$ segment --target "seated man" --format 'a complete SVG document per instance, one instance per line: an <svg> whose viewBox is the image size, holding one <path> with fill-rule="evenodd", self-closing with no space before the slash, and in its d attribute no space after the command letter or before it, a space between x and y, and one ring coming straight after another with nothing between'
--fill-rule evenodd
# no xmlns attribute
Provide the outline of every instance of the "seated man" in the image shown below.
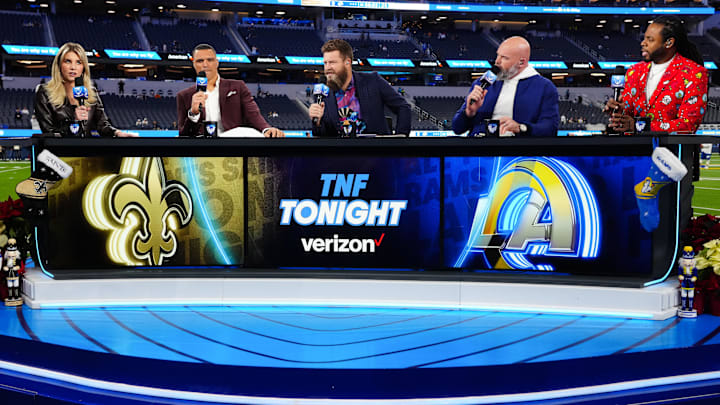
<svg viewBox="0 0 720 405"><path fill-rule="evenodd" d="M385 118L385 105L397 115L397 121L395 133L409 135L410 131L411 111L410 106L402 96L386 81L377 73L352 72L353 50L349 43L340 39L334 39L326 42L321 49L324 61L324 70L330 91L326 101L319 104L313 103L309 109L309 116L313 123L312 129L313 136L336 137L343 132L341 127L343 120L340 116L339 111L347 107L357 114L358 119L365 124L364 133L373 134L392 134L391 130Z"/></svg>
<svg viewBox="0 0 720 405"><path fill-rule="evenodd" d="M498 49L495 63L500 69L498 80L485 90L480 87L480 78L474 82L465 102L455 115L452 122L453 131L459 135L469 130L469 137L485 131L485 119L500 120L499 135L556 136L559 123L558 93L554 83L539 74L533 67L529 66L530 44L523 37L511 37L504 41Z"/></svg>
<svg viewBox="0 0 720 405"><path fill-rule="evenodd" d="M179 127L179 136L184 137L190 137L201 136L203 129L203 121L217 121L217 130L218 136L222 137L223 133L237 127L245 126L254 128L262 133L266 137L284 137L283 131L272 127L266 122L245 83L241 80L221 79L218 73L218 67L219 63L214 48L206 44L202 44L195 47L193 51L193 65L197 73L204 71L207 76L207 91L198 91L194 86L180 91L177 95L177 111Z"/></svg>

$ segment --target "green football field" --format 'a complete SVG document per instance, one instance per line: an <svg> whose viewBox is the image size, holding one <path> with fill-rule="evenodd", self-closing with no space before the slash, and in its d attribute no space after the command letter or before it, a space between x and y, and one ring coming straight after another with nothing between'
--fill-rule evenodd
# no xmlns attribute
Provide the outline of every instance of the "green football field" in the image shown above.
<svg viewBox="0 0 720 405"><path fill-rule="evenodd" d="M706 214L716 215L720 215L720 155L713 154L710 162L709 169L701 168L700 173L700 180L694 183L695 187L693 202L693 211L695 216Z"/></svg>
<svg viewBox="0 0 720 405"><path fill-rule="evenodd" d="M31 172L30 167L30 161L0 161L0 201L6 201L10 196L13 200L19 198L15 192L15 187L17 183L29 177Z"/></svg>

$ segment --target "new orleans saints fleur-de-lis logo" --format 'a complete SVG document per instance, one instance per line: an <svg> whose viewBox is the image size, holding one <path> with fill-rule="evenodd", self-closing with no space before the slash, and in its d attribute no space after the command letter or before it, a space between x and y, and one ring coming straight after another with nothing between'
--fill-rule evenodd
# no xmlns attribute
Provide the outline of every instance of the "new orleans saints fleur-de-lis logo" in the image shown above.
<svg viewBox="0 0 720 405"><path fill-rule="evenodd" d="M91 181L86 188L83 195L83 210L86 218L91 225L99 229L112 231L107 242L107 251L112 261L126 265L143 265L158 266L175 254L177 247L176 231L190 222L193 213L192 198L185 185L177 181L166 181L164 166L161 157L149 158L123 158L119 173L99 177Z"/></svg>

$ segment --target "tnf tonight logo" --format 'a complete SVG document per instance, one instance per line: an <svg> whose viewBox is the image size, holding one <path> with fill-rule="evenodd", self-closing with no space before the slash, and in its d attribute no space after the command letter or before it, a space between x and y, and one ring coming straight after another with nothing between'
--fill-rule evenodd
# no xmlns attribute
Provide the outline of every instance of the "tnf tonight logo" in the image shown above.
<svg viewBox="0 0 720 405"><path fill-rule="evenodd" d="M332 190L332 197L346 197L335 199L324 198L317 201L310 199L284 199L280 201L281 219L280 225L322 226L320 227L333 226L340 227L346 225L357 227L369 227L382 226L395 227L399 226L401 214L407 207L407 200L381 200L345 199L349 197L358 197L361 190L366 189L370 174L347 174L325 173L320 176L322 184L321 197L329 197ZM301 243L305 252L313 251L317 253L370 253L375 252L375 248L380 246L386 234L377 234L378 238L356 239L343 238L336 234L329 238L301 238Z"/></svg>
<svg viewBox="0 0 720 405"><path fill-rule="evenodd" d="M502 168L496 167L495 177L491 183L488 195L479 199L468 241L454 267L462 267L468 256L473 253L482 257L486 268L503 269L525 269L553 271L554 267L542 258L550 256L593 258L599 254L600 232L600 219L598 206L594 193L581 173L571 165L558 159L533 157L514 159Z"/></svg>
<svg viewBox="0 0 720 405"><path fill-rule="evenodd" d="M147 265L158 266L175 254L177 247L176 231L190 222L193 214L192 198L185 185L176 181L166 181L164 166L161 157L149 158L123 158L119 174L106 175L93 179L86 188L83 195L83 211L86 218L93 227L111 232L107 240L107 252L111 260L116 263L131 266Z"/></svg>

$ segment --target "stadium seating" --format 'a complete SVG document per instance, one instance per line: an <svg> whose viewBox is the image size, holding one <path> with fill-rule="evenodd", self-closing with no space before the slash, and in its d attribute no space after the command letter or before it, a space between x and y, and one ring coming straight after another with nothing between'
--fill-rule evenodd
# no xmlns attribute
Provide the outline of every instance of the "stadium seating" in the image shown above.
<svg viewBox="0 0 720 405"><path fill-rule="evenodd" d="M34 15L27 13L18 14L0 13L0 36L3 44L28 45L45 45L44 32L45 29L43 19L40 15Z"/></svg>
<svg viewBox="0 0 720 405"><path fill-rule="evenodd" d="M563 130L584 129L587 124L602 124L606 123L607 117L598 106L576 103L575 101L561 100L559 102L560 124L559 129Z"/></svg>
<svg viewBox="0 0 720 405"><path fill-rule="evenodd" d="M31 128L31 124L30 120L34 103L34 91L30 90L12 89L4 89L0 91L0 127L5 128ZM16 119L16 109L21 110L20 119ZM27 113L23 114L24 109Z"/></svg>
<svg viewBox="0 0 720 405"><path fill-rule="evenodd" d="M716 107L717 108L708 107L705 115L703 119L703 123L710 123L715 124L720 123L720 110ZM714 103L715 106L720 106L720 97L710 97L708 101Z"/></svg>
<svg viewBox="0 0 720 405"><path fill-rule="evenodd" d="M153 23L143 24L143 29L153 50L164 52L178 52L182 53L191 52L194 47L200 42L211 44L220 53L235 53L235 47L231 41L227 36L223 25L217 21L195 20L171 20L169 19L157 24Z"/></svg>
<svg viewBox="0 0 720 405"><path fill-rule="evenodd" d="M441 59L467 59L494 60L497 46L488 40L486 36L480 32L462 31L458 30L449 32L439 31L429 31L421 32L417 39L422 43L429 43L433 52Z"/></svg>
<svg viewBox="0 0 720 405"><path fill-rule="evenodd" d="M163 97L157 98L147 97L108 95L104 95L102 98L108 116L115 127L125 130L144 129L153 129L153 122L157 122L157 126L162 129L173 129L173 122L177 122L176 103L175 97ZM146 117L147 126L136 126L138 119L142 120Z"/></svg>
<svg viewBox="0 0 720 405"><path fill-rule="evenodd" d="M353 48L354 58L400 58L419 59L422 55L422 51L409 41L391 41L367 40L347 39L347 41Z"/></svg>
<svg viewBox="0 0 720 405"><path fill-rule="evenodd" d="M269 95L262 97L254 98L261 112L270 125L282 129L287 130L310 129L311 123L306 112L299 107L296 102L292 100L286 95ZM276 117L271 116L273 112L278 114Z"/></svg>
<svg viewBox="0 0 720 405"><path fill-rule="evenodd" d="M586 61L590 59L588 55L566 39L562 37L552 37L545 35L537 35L525 32L524 36L531 43L531 60L539 60L552 61L556 60L573 61Z"/></svg>
<svg viewBox="0 0 720 405"><path fill-rule="evenodd" d="M287 28L267 26L260 26L253 25L249 26L240 26L238 30L249 46L256 48L259 55L282 56L288 55L295 56L319 56L323 42L316 31L311 28Z"/></svg>
<svg viewBox="0 0 720 405"><path fill-rule="evenodd" d="M584 44L589 48L608 60L627 60L632 61L641 59L640 43L641 39L638 34L629 36L624 34L610 31L603 32L599 35L597 31L584 32L576 32L572 35L579 43Z"/></svg>
<svg viewBox="0 0 720 405"><path fill-rule="evenodd" d="M452 97L436 96L434 97L415 97L414 100L416 105L429 113L442 122L446 121L448 128L456 112L462 105L465 100L461 97ZM413 129L433 129L437 128L429 122L423 124L426 128L421 128L420 122L413 120Z"/></svg>
<svg viewBox="0 0 720 405"><path fill-rule="evenodd" d="M133 20L128 18L116 16L54 15L51 20L58 45L68 42L76 42L81 44L86 50L95 49L140 49L139 41L133 27Z"/></svg>

